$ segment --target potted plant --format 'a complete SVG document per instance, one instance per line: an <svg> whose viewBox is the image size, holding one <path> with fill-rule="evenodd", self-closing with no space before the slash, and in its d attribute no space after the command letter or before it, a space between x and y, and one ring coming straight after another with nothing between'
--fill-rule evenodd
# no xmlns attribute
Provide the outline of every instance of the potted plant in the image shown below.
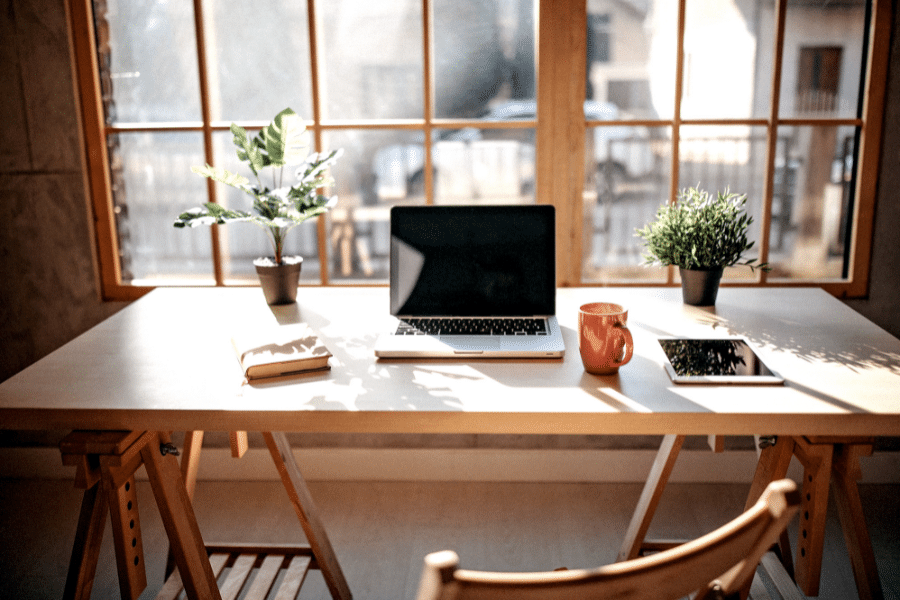
<svg viewBox="0 0 900 600"><path fill-rule="evenodd" d="M255 183L242 175L208 165L191 167L195 173L241 190L253 198L253 212L229 209L213 202L181 213L173 224L178 228L239 222L249 222L261 227L267 232L275 255L256 259L254 264L268 304L286 304L295 303L302 256L283 256L285 238L289 231L301 223L325 212L336 204L337 196L327 197L318 193L318 189L331 184L333 180L325 170L342 155L342 150L307 155L306 128L301 118L289 107L280 113L252 139L245 129L233 123L230 127L238 158L247 164L255 177ZM296 167L294 185L284 182L286 167Z"/></svg>
<svg viewBox="0 0 900 600"><path fill-rule="evenodd" d="M679 266L684 303L701 306L714 304L724 268L738 265L769 270L767 264L756 264L757 259L742 260L744 252L752 248L754 242L748 240L747 231L754 219L744 211L747 197L726 191L717 193L715 198L705 191L690 187L681 192L676 203L660 207L657 212L655 221L636 231L645 243L644 257L648 265Z"/></svg>

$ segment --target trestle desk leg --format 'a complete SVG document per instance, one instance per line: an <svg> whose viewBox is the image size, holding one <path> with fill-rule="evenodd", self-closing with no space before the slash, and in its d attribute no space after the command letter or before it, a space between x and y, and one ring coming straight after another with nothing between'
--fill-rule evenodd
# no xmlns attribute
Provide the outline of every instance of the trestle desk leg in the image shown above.
<svg viewBox="0 0 900 600"><path fill-rule="evenodd" d="M794 452L803 467L802 498L799 514L799 533L798 538L795 579L803 593L809 596L817 596L819 592L822 560L827 513L829 486L831 478L833 448L832 444L811 444L801 437L795 437L794 442Z"/></svg>
<svg viewBox="0 0 900 600"><path fill-rule="evenodd" d="M142 449L141 453L166 532L169 538L181 579L189 598L198 600L203 599L222 600L205 548L177 461L173 454L162 454L161 445L169 443L168 435L155 432L155 438Z"/></svg>
<svg viewBox="0 0 900 600"><path fill-rule="evenodd" d="M90 598L100 551L107 508L106 500L107 496L103 493L99 481L85 491L83 498L63 596L64 600L86 600Z"/></svg>
<svg viewBox="0 0 900 600"><path fill-rule="evenodd" d="M630 560L639 556L645 537L682 446L685 439L684 435L665 435L636 507L617 558L618 561Z"/></svg>
<svg viewBox="0 0 900 600"><path fill-rule="evenodd" d="M882 600L884 596L879 577L873 549L866 524L858 489L857 482L861 475L858 457L871 455L873 445L863 444L838 444L835 448L835 456L833 465L835 501L854 575L860 600Z"/></svg>
<svg viewBox="0 0 900 600"><path fill-rule="evenodd" d="M283 432L264 432L263 435L271 455L300 522L319 567L334 600L350 600L352 596L350 590L317 511L306 483L297 465L286 437Z"/></svg>
<svg viewBox="0 0 900 600"><path fill-rule="evenodd" d="M745 505L745 511L755 505L770 482L784 478L787 473L794 451L794 440L789 436L771 436L771 441L766 447L762 447L758 454L758 462ZM749 597L750 585L749 583L740 591L740 599L745 600ZM790 546L781 548L782 553L790 557ZM784 544L788 539L783 535L780 542Z"/></svg>
<svg viewBox="0 0 900 600"><path fill-rule="evenodd" d="M189 500L193 501L194 494L198 472L200 456L204 435L204 431L186 431L181 456L180 468L186 491ZM172 550L170 545L167 555L165 570L166 581L175 569L175 562Z"/></svg>

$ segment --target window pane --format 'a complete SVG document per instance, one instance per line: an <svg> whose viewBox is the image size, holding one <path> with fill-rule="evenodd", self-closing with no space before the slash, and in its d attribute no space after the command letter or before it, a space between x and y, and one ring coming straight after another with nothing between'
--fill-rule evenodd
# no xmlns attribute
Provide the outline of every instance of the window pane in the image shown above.
<svg viewBox="0 0 900 600"><path fill-rule="evenodd" d="M789 0L786 19L780 111L781 117L856 117L859 99L861 74L864 55L863 43L866 26L866 3L862 0L835 3L828 0Z"/></svg>
<svg viewBox="0 0 900 600"><path fill-rule="evenodd" d="M311 86L307 8L306 2L279 0L217 0L204 2L211 117L214 121L254 120L269 121L285 107L290 107L305 118L312 119Z"/></svg>
<svg viewBox="0 0 900 600"><path fill-rule="evenodd" d="M192 3L157 0L142 2L132 2L121 0L95 0L95 18L98 35L98 51L103 69L102 83L107 123L126 122L151 122L196 121L201 120L198 69Z"/></svg>
<svg viewBox="0 0 900 600"><path fill-rule="evenodd" d="M587 63L586 99L611 103L619 110L618 118L664 119L673 117L677 23L677 2L667 1L658 2L588 2Z"/></svg>
<svg viewBox="0 0 900 600"><path fill-rule="evenodd" d="M534 15L534 0L435 0L434 5L434 62L435 116L439 118L480 117L499 103L511 100L534 99L536 95Z"/></svg>
<svg viewBox="0 0 900 600"><path fill-rule="evenodd" d="M120 249L123 281L137 283L172 283L183 280L193 283L212 281L211 241L208 227L176 229L172 224L179 213L207 201L206 185L203 178L191 172L190 167L203 163L202 138L199 133L135 133L110 136L109 143L112 187Z"/></svg>
<svg viewBox="0 0 900 600"><path fill-rule="evenodd" d="M788 127L779 129L779 140L776 164L769 263L774 267L769 279L778 278L798 279L842 277L847 249L845 245L848 225L851 216L854 190L855 128L830 126Z"/></svg>
<svg viewBox="0 0 900 600"><path fill-rule="evenodd" d="M531 128L499 129L467 127L462 129L444 130L434 130L435 142L433 146L434 182L435 204L466 204L475 203L494 204L533 203L535 179L535 130Z"/></svg>
<svg viewBox="0 0 900 600"><path fill-rule="evenodd" d="M747 195L746 211L755 220L748 232L749 239L755 242L754 246L746 255L746 259L759 256L761 233L761 219L765 184L767 139L765 127L735 126L692 126L681 128L680 153L679 189L698 187L714 194L728 190L735 193ZM755 275L751 269L742 267L726 270L725 279L753 279Z"/></svg>
<svg viewBox="0 0 900 600"><path fill-rule="evenodd" d="M665 280L665 270L644 268L643 264L643 243L635 234L635 229L642 227L654 218L657 208L668 201L670 185L671 141L669 128L598 126L588 128L586 140L587 163L593 167L586 172L584 198L584 258L582 279L586 282L606 282L626 280L656 281Z"/></svg>
<svg viewBox="0 0 900 600"><path fill-rule="evenodd" d="M223 257L222 265L224 277L231 281L258 281L252 261L259 257L273 256L274 252L267 231L250 223L236 223L218 228ZM284 255L299 255L303 257L303 264L301 268L301 282L318 282L320 278L317 241L316 220L312 219L295 228L289 233L284 245ZM254 176L247 165L238 159L231 132L217 132L214 136L214 154L216 165L254 180ZM216 182L216 200L225 207L237 210L252 211L253 198L238 189ZM285 168L284 177L294 178L294 168ZM271 181L265 181L265 174L262 183L270 188L275 186ZM255 136L259 130L248 130L249 136Z"/></svg>
<svg viewBox="0 0 900 600"><path fill-rule="evenodd" d="M391 2L362 2L351 0L329 0L320 3L317 22L321 32L319 58L323 119L423 118L423 76L422 17L420 0L399 0Z"/></svg>
<svg viewBox="0 0 900 600"><path fill-rule="evenodd" d="M682 117L687 119L738 118L763 118L769 116L773 54L774 17L770 6L763 2L722 2L718 0L687 0L684 51Z"/></svg>
<svg viewBox="0 0 900 600"><path fill-rule="evenodd" d="M329 276L333 280L342 282L363 281L387 282L388 273L389 211L392 204L420 204L424 202L424 162L423 133L413 130L344 130L326 132L324 143L327 149L343 148L345 153L331 171L335 181L334 189L339 198L337 206L328 213Z"/></svg>

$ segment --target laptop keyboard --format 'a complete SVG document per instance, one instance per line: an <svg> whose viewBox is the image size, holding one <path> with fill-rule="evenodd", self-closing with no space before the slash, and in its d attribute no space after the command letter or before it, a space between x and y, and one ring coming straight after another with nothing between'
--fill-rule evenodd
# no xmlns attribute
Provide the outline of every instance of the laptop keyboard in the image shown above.
<svg viewBox="0 0 900 600"><path fill-rule="evenodd" d="M440 317L402 318L395 335L547 335L546 319L538 317L477 318L459 317L453 318Z"/></svg>

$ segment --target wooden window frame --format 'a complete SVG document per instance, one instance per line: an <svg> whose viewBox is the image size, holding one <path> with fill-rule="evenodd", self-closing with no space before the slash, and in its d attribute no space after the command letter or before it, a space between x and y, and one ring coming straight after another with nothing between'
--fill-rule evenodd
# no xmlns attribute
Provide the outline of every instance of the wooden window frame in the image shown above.
<svg viewBox="0 0 900 600"><path fill-rule="evenodd" d="M537 111L536 122L492 123L492 127L536 127L536 201L557 206L557 275L559 286L660 285L628 282L601 284L582 281L583 209L586 127L595 124L584 121L587 15L586 0L539 0L537 27ZM874 213L892 20L891 0L873 0L871 7L865 90L859 119L800 119L779 117L782 54L787 0L778 0L771 105L768 119L680 119L686 0L679 0L674 119L667 120L606 122L602 125L666 126L672 129L670 198L676 197L679 167L679 127L696 124L757 126L766 128L768 157L759 245L763 262L767 257L775 149L779 126L851 125L860 128L849 270L847 279L770 281L765 272L757 271L756 280L722 284L790 287L816 285L841 298L864 297L868 290L874 223ZM107 135L121 131L202 131L207 161L211 162L213 132L227 129L227 125L210 121L203 33L202 0L193 0L199 65L202 123L198 125L107 126L104 120L91 0L66 0L70 25L87 168L86 185L93 213L102 296L109 300L134 300L154 288L122 283L107 154ZM323 122L320 109L317 64L316 27L310 26L313 108L310 128L319 148L325 131L343 129L413 129L425 132L425 164L431 164L431 141L433 129L469 124L464 121L433 118L432 62L429 0L422 0L423 36L424 118L398 121ZM211 237L215 286L225 285L217 229L212 227ZM320 217L317 224L319 256L327 257L326 219ZM432 170L425 168L425 193L430 202L433 197ZM330 282L327 267L322 263L320 285L344 285ZM310 25L315 24L316 0L307 0ZM674 269L667 268L666 285L675 285ZM215 184L207 179L210 201L216 198Z"/></svg>

